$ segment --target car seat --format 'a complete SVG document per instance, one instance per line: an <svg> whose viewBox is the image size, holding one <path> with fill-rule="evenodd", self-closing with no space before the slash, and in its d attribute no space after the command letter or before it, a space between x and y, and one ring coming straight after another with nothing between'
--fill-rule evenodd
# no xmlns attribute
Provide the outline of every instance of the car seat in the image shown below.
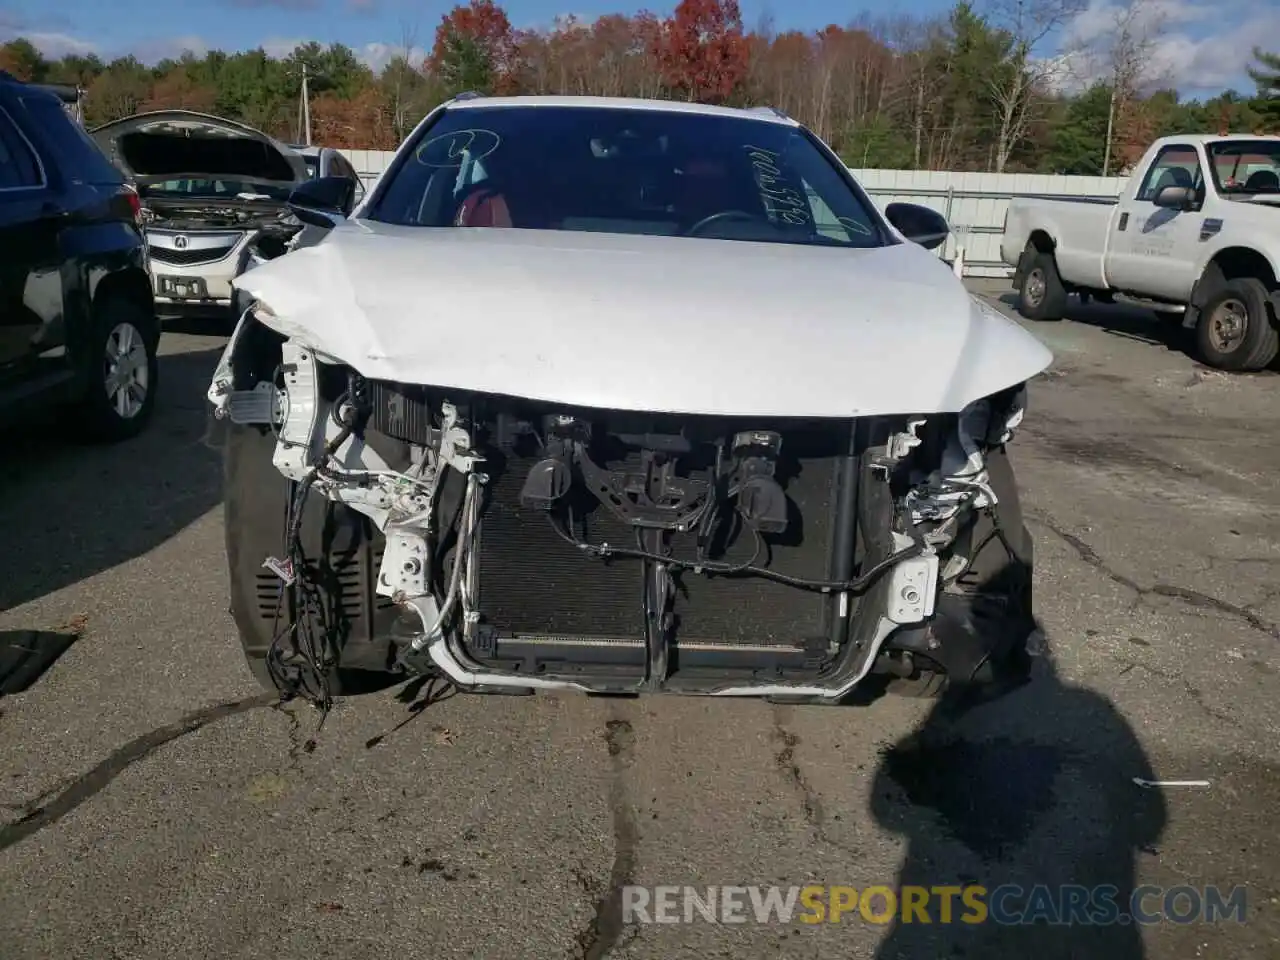
<svg viewBox="0 0 1280 960"><path fill-rule="evenodd" d="M454 225L464 227L504 227L509 228L513 226L509 205L503 193L492 183L482 183L470 189L459 206L454 219Z"/></svg>
<svg viewBox="0 0 1280 960"><path fill-rule="evenodd" d="M1280 189L1280 177L1275 172L1268 170L1259 170L1250 175L1247 179L1244 186L1245 190L1252 192L1274 191Z"/></svg>
<svg viewBox="0 0 1280 960"><path fill-rule="evenodd" d="M1153 195L1157 195L1164 189L1168 187L1181 187L1191 189L1194 185L1193 177L1189 171L1181 167L1171 167L1163 172L1156 185Z"/></svg>

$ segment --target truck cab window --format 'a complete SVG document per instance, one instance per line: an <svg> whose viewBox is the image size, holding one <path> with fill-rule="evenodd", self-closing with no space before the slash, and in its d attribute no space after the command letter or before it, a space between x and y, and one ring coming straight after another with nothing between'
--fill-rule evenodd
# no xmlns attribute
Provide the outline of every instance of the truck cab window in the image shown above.
<svg viewBox="0 0 1280 960"><path fill-rule="evenodd" d="M1201 195L1204 182L1198 155L1194 147L1181 145L1173 145L1162 149L1152 164L1136 197L1138 201L1153 202L1160 191L1168 186L1189 187Z"/></svg>
<svg viewBox="0 0 1280 960"><path fill-rule="evenodd" d="M1242 140L1232 139L1213 144L1209 148L1213 176L1219 193L1229 197L1243 195L1280 193L1280 142L1265 140Z"/></svg>

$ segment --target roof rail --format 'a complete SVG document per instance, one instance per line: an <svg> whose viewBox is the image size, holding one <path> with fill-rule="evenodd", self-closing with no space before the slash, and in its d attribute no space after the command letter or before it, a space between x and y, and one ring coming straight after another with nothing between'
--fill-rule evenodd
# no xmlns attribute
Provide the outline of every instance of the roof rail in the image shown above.
<svg viewBox="0 0 1280 960"><path fill-rule="evenodd" d="M471 100L481 98L482 98L486 95L478 91L471 90L459 93L453 99L457 101Z"/></svg>
<svg viewBox="0 0 1280 960"><path fill-rule="evenodd" d="M746 108L748 112L758 114L769 114L784 119L791 119L788 114L776 107L767 105L760 105Z"/></svg>

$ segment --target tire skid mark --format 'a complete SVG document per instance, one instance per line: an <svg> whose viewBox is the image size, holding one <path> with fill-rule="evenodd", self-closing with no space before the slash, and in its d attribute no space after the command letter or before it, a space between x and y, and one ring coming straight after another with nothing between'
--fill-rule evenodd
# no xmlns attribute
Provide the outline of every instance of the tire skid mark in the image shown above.
<svg viewBox="0 0 1280 960"><path fill-rule="evenodd" d="M171 723L135 738L116 750L92 769L73 780L47 803L35 806L19 819L0 828L0 850L4 850L61 819L105 788L131 765L147 757L161 747L218 720L253 710L272 706L278 702L278 694L263 693L251 697L215 704L192 712Z"/></svg>
<svg viewBox="0 0 1280 960"><path fill-rule="evenodd" d="M799 796L804 818L815 839L819 842L854 857L862 855L859 851L832 837L828 832L826 814L821 798L804 774L796 757L796 748L800 742L799 736L788 729L786 724L791 714L791 707L776 704L772 707L773 725L773 739L779 745L774 757L777 768Z"/></svg>
<svg viewBox="0 0 1280 960"><path fill-rule="evenodd" d="M603 737L606 743L612 768L609 796L614 837L614 857L606 889L596 902L593 916L576 938L581 960L603 960L622 940L625 926L622 911L623 888L634 882L639 835L634 812L625 783L625 772L634 759L634 733L631 722L623 716L623 708L614 706L611 719L606 722Z"/></svg>

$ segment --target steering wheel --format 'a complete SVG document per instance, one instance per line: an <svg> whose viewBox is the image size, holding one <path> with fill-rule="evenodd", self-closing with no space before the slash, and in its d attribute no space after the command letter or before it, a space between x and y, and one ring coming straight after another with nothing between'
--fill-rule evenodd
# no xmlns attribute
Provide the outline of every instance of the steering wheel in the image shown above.
<svg viewBox="0 0 1280 960"><path fill-rule="evenodd" d="M741 210L727 210L710 215L696 222L685 231L685 236L693 236L707 226L723 220L758 221L768 222L764 217Z"/></svg>

